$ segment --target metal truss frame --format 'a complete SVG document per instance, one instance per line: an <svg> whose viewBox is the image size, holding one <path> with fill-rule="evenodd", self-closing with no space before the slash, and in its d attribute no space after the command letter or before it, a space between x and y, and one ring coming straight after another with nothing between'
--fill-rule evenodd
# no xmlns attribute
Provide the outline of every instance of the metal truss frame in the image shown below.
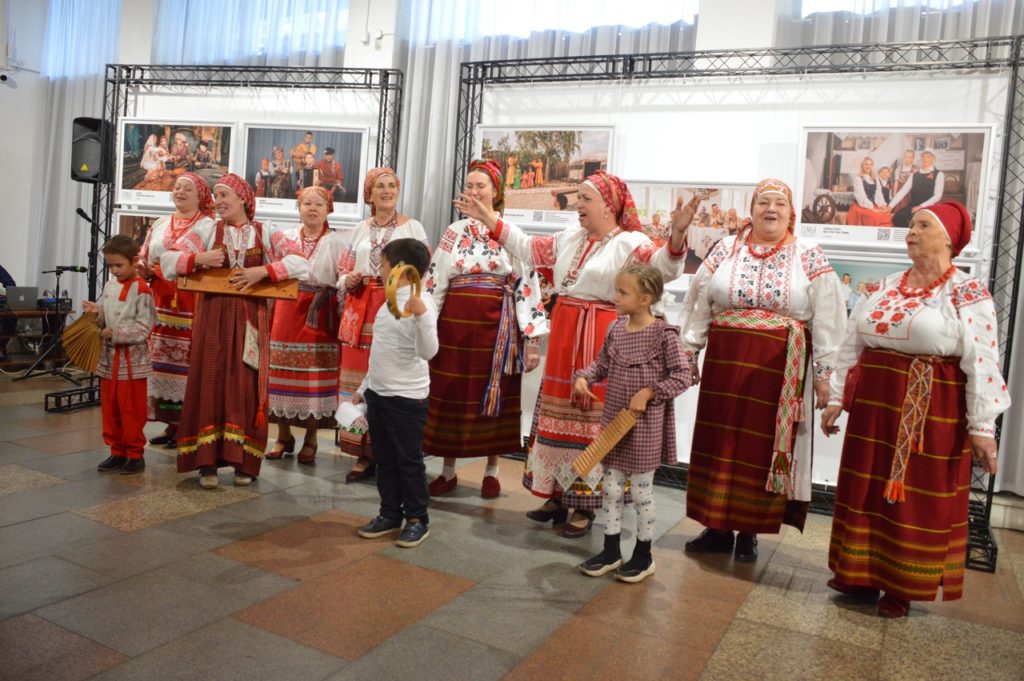
<svg viewBox="0 0 1024 681"><path fill-rule="evenodd" d="M375 91L378 95L377 144L374 156L375 165L394 166L397 161L404 73L395 69L371 69L199 65L191 66L107 64L105 76L103 118L109 125L102 126L101 137L104 168L114 169L117 151L115 147L119 120L125 115L137 97L158 92L187 92L214 87ZM103 269L98 252L100 241L111 234L111 224L116 201L116 179L111 169L109 181L95 184L91 209L92 227L89 260L89 298L94 300Z"/></svg>
<svg viewBox="0 0 1024 681"><path fill-rule="evenodd" d="M452 192L456 196L462 185L463 169L473 157L475 128L482 122L484 98L490 89L511 85L593 82L626 83L673 79L683 87L698 87L709 79L841 77L846 74L857 75L960 73L967 77L973 72L1005 73L1009 83L1003 133L1002 166L996 183L999 193L989 287L995 302L1000 332L1000 346L1004 375L1010 364L1018 294L1024 251L1024 70L1021 63L1023 35L989 39L830 46L780 49L733 50L466 62L461 65ZM994 572L998 550L989 524L995 480L976 466L972 468L967 566L974 569ZM655 479L662 484L685 489L687 466L661 466ZM831 513L834 488L815 485L812 511Z"/></svg>

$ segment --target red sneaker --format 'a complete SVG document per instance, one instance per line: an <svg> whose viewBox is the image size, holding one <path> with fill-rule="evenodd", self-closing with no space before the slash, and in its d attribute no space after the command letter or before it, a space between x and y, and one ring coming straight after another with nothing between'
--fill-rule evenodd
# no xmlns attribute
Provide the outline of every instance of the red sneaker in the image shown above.
<svg viewBox="0 0 1024 681"><path fill-rule="evenodd" d="M457 475L448 480L443 476L439 476L428 485L428 489L430 496L441 496L450 492L455 489L458 484L458 480Z"/></svg>
<svg viewBox="0 0 1024 681"><path fill-rule="evenodd" d="M495 476L485 476L483 479L481 489L481 497L485 499L492 499L500 496L501 488L500 481Z"/></svg>

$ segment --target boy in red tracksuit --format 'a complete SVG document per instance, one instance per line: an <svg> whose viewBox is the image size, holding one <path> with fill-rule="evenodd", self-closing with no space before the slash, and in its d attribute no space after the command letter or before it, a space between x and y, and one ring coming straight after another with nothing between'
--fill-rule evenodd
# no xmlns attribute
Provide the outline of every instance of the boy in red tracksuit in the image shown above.
<svg viewBox="0 0 1024 681"><path fill-rule="evenodd" d="M107 267L114 278L105 284L100 302L84 302L84 311L97 313L103 345L96 372L100 378L103 438L111 450L110 456L97 466L100 472L117 471L124 475L137 473L145 469L143 453L146 440L143 431L147 418L147 380L152 371L148 339L155 322L155 312L152 294L146 282L136 274L136 264L140 248L137 242L125 235L115 235L106 242L102 249Z"/></svg>

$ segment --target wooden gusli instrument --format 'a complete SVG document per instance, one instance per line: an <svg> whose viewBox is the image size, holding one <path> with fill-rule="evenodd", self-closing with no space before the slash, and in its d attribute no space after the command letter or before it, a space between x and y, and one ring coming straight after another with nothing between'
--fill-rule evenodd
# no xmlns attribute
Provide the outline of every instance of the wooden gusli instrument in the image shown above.
<svg viewBox="0 0 1024 681"><path fill-rule="evenodd" d="M179 289L196 292L296 300L298 296L299 290L299 282L295 279L290 279L278 282L272 282L268 279L261 281L249 290L244 292L240 291L229 282L229 278L235 270L231 268L214 268L197 272L178 278L177 283Z"/></svg>

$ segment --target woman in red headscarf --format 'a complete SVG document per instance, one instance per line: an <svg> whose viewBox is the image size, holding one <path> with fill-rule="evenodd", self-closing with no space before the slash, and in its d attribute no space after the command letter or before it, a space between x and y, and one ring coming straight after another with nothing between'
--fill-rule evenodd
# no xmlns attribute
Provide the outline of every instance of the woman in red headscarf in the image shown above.
<svg viewBox="0 0 1024 681"><path fill-rule="evenodd" d="M430 495L437 496L450 492L459 482L454 468L456 458L488 457L481 486L481 497L492 498L499 496L498 455L522 453L520 376L539 365L539 342L548 329L537 272L521 261L510 257L491 236L488 228L472 217L452 223L444 232L425 277L424 288L432 296L439 311L438 326L439 351L431 361L430 397L423 446L424 454L445 457L441 475L430 483ZM470 162L463 193L490 207L499 216L504 207L504 188L500 169L492 160Z"/></svg>
<svg viewBox="0 0 1024 681"><path fill-rule="evenodd" d="M162 444L171 449L176 448L175 433L180 418L187 379L195 302L192 292L178 290L175 283L163 275L160 258L183 236L196 227L209 231L213 225L214 206L210 187L203 178L193 173L184 173L176 179L172 193L176 213L158 219L148 232L140 254L139 274L148 281L153 294L157 320L149 340L153 369L148 385L149 419L168 424L162 434L149 440L151 444Z"/></svg>
<svg viewBox="0 0 1024 681"><path fill-rule="evenodd" d="M309 264L307 276L300 282L299 299L275 301L270 340L269 398L270 421L278 425L277 442L266 454L267 459L279 459L295 450L295 439L289 428L296 426L306 428L303 445L297 456L298 464L314 464L317 447L317 429L335 427L334 415L338 401L338 321L336 295L337 263L348 244L344 238L330 229L326 216L335 209L332 194L323 187L308 187L299 191L298 204L301 225L284 231L285 250L302 254Z"/></svg>
<svg viewBox="0 0 1024 681"><path fill-rule="evenodd" d="M999 366L995 305L984 285L952 264L952 260L970 240L972 221L964 205L947 200L914 212L906 240L911 269L887 276L864 297L852 311L831 382L831 396L821 422L826 436L839 431L834 422L844 408L849 414L837 485L828 566L835 574L828 586L854 598L878 600L878 614L885 617L906 616L911 600L934 600L941 586L943 600L961 599L963 589L972 457L987 473L996 474L995 420L1011 404Z"/></svg>
<svg viewBox="0 0 1024 681"><path fill-rule="evenodd" d="M218 486L217 467L233 466L236 485L248 485L258 475L267 439L267 426L270 318L267 298L217 294L200 294L197 307L183 411L177 435L179 473L200 469L200 486L210 489ZM236 270L228 280L242 292L264 279L275 281L306 277L308 261L293 251L280 229L255 221L255 197L253 188L238 175L226 174L217 181L213 191L215 206L220 218L215 224L197 226L178 239L161 260L163 275L172 280L206 268L229 267Z"/></svg>
<svg viewBox="0 0 1024 681"><path fill-rule="evenodd" d="M465 192L452 203L461 211L489 228L494 239L514 257L533 267L552 267L557 300L552 312L546 365L532 430L533 443L527 461L523 484L535 495L547 499L543 506L526 514L538 522L565 522L569 508L574 513L561 534L572 539L586 534L592 525L595 510L604 504L599 482L604 472L599 464L584 481L577 477L570 464L599 432L605 389L601 383L591 387L598 401L572 395L574 371L588 367L600 349L608 327L616 318L614 281L617 272L634 263L648 263L656 267L668 282L682 275L686 252L686 233L698 203L696 198L684 207L681 198L672 214L672 234L666 246L657 249L642 231L633 199L624 181L601 170L581 183L577 208L580 225L549 236L529 236L495 214L492 208Z"/></svg>
<svg viewBox="0 0 1024 681"><path fill-rule="evenodd" d="M338 289L343 297L339 339L341 343L341 368L339 386L339 400L349 402L367 373L373 323L385 297L381 273L381 251L388 242L402 238L414 238L429 246L423 224L397 211L400 182L394 170L386 167L370 169L366 176L363 189L364 202L370 206L371 217L359 223L352 232L350 243L338 262ZM340 448L344 453L354 456L356 460L346 478L349 483L374 475L374 466L367 425L364 418L359 418L352 428L339 431Z"/></svg>
<svg viewBox="0 0 1024 681"><path fill-rule="evenodd" d="M812 387L819 408L826 406L828 383L847 316L839 280L819 245L795 237L792 195L787 184L770 178L757 185L751 201L751 216L738 235L722 239L703 262L690 285L681 320L683 344L695 357L706 347L688 475L687 514L708 528L685 546L689 552L734 552L737 562L756 560L757 533L777 533L783 521L802 529L811 495L809 419ZM813 381L807 380L811 358L814 362Z"/></svg>

